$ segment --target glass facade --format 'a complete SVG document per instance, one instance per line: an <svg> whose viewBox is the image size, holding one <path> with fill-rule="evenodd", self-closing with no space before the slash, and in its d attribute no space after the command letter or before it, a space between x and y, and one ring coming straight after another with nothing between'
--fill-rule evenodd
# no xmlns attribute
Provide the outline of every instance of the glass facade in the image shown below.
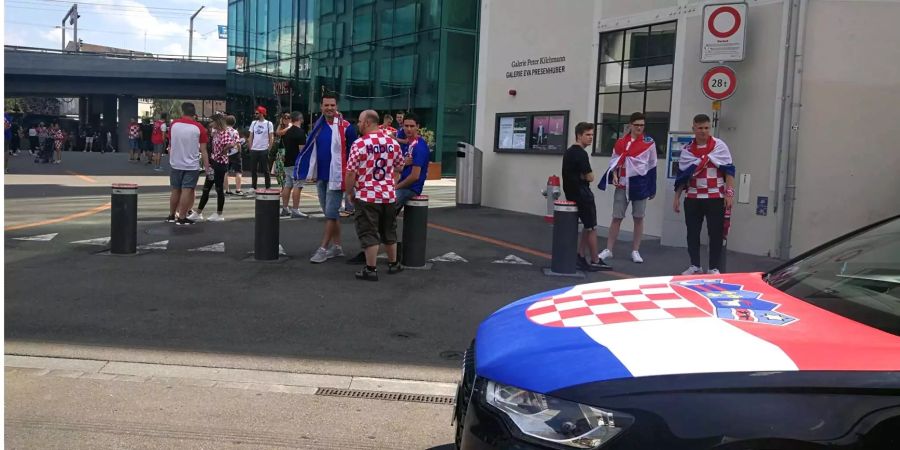
<svg viewBox="0 0 900 450"><path fill-rule="evenodd" d="M227 72L228 109L236 114L241 125L248 126L254 105L265 105L270 112L292 110L305 112L309 124L319 113L318 98L325 90L339 93L339 109L353 124L360 110L373 109L381 113L405 110L416 113L426 128L435 131L435 147L431 161L442 162L443 175L454 175L457 141L473 141L480 0L230 0L228 7L228 51Z"/></svg>

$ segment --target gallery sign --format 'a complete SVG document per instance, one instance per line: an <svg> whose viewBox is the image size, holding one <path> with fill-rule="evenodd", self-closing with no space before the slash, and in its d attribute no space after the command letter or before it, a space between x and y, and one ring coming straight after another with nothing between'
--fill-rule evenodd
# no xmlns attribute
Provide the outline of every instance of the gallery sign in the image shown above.
<svg viewBox="0 0 900 450"><path fill-rule="evenodd" d="M506 78L513 78L537 76L550 75L564 73L566 68L565 64L566 60L566 56L547 56L534 59L528 58L515 60L511 61L510 66L512 70L506 71Z"/></svg>

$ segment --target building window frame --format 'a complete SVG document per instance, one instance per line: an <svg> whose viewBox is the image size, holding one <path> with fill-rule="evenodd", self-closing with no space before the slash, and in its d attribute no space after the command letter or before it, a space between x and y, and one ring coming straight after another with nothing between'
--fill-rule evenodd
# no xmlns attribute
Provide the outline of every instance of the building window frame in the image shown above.
<svg viewBox="0 0 900 450"><path fill-rule="evenodd" d="M671 104L674 85L674 69L678 28L678 20L660 22L646 23L625 28L604 30L600 32L597 57L594 118L595 130L595 137L592 147L592 156L611 156L613 148L606 141L602 142L604 134L604 127L613 126L616 139L626 133L627 117L632 111L622 111L624 94L642 94L641 111L646 113L648 97L652 93L668 92L668 113L664 121L647 118L648 130L651 126L660 127L665 131L658 138L665 138L671 126ZM653 54L649 45L655 28L671 27L672 34L670 51L660 54ZM653 60L665 61L664 65L671 65L672 71L668 78L668 86L651 87L650 70ZM623 37L622 53L610 61L604 61L604 38L620 33ZM604 78L604 67L619 63L618 89L601 91L601 82ZM632 39L638 36L636 30L647 29L647 47L643 53L635 52L633 46L625 45L625 36L632 32ZM615 114L616 120L612 121L602 120L600 116L601 99L610 98L617 95L617 109L613 111L604 111L605 114ZM637 82L638 88L630 86L626 76L626 67L633 69L643 69L643 80ZM666 142L657 142L658 156L663 157L666 151Z"/></svg>

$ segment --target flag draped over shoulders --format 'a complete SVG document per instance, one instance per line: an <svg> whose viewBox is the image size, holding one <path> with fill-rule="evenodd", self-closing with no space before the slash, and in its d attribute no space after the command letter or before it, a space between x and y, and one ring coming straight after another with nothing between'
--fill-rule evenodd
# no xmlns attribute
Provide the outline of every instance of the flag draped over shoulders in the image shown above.
<svg viewBox="0 0 900 450"><path fill-rule="evenodd" d="M318 178L319 165L321 162L318 156L320 146L327 147L331 157L328 170L328 190L343 190L346 165L346 152L347 144L346 132L351 124L341 116L336 114L335 119L338 135L334 135L332 127L323 115L318 118L314 124L306 143L298 155L294 165L294 180L308 180Z"/></svg>
<svg viewBox="0 0 900 450"><path fill-rule="evenodd" d="M601 190L605 190L607 185L613 182L614 174L624 168L625 176L619 178L619 184L624 186L627 195L630 200L640 200L655 196L656 192L656 180L657 152L654 140L649 136L642 136L634 140L629 135L617 140L608 168L597 187Z"/></svg>
<svg viewBox="0 0 900 450"><path fill-rule="evenodd" d="M683 146L678 163L679 167L675 182L675 189L687 185L691 177L699 173L711 164L727 175L735 176L735 169L730 151L724 141L710 137L705 147L698 147L695 140Z"/></svg>

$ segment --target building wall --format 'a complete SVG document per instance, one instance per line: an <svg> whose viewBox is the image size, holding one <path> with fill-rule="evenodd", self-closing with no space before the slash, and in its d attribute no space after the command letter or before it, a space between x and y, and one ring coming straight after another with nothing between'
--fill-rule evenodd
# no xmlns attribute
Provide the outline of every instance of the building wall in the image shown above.
<svg viewBox="0 0 900 450"><path fill-rule="evenodd" d="M900 3L871 1L810 1L808 10L803 79L797 178L797 196L792 231L792 254L798 254L824 241L874 221L900 213L900 146L898 142L897 107L900 103L900 40Z"/></svg>
<svg viewBox="0 0 900 450"><path fill-rule="evenodd" d="M554 2L538 0L482 0L482 29L480 47L475 143L484 153L482 204L511 210L544 215L546 202L540 193L550 175L560 173L561 155L523 155L494 152L496 112L569 110L569 145L573 144L574 126L581 121L591 121L588 106L592 89L591 72L595 70L591 50L594 32L594 0L567 0L564 9ZM546 56L565 56L565 73L528 77L506 78L507 72L513 70L512 61L527 58L539 58ZM515 97L508 94L510 89L516 89Z"/></svg>

